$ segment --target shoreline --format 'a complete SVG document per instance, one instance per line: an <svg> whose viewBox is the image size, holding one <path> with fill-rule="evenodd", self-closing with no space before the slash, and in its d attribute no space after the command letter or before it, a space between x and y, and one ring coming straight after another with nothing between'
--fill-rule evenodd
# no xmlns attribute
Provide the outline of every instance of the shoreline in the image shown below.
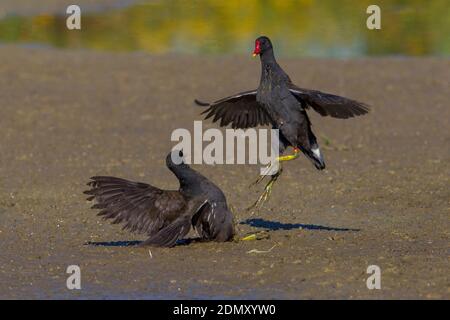
<svg viewBox="0 0 450 320"><path fill-rule="evenodd" d="M26 16L48 14L57 14L66 15L66 9L69 5L74 4L73 1L67 0L39 0L39 6L37 6L35 2L27 0L3 0L0 4L0 19L1 19L9 15L15 15ZM77 0L76 4L80 6L84 12L95 12L103 10L114 10L134 4L138 4L141 0Z"/></svg>

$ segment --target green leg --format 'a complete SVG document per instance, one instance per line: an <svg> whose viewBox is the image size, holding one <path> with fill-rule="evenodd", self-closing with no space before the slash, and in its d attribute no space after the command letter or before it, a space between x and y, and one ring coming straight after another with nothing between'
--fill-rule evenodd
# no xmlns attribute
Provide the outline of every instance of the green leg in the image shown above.
<svg viewBox="0 0 450 320"><path fill-rule="evenodd" d="M283 171L280 165L279 171L276 174L272 175L269 181L266 185L263 192L255 203L250 206L247 210L258 209L262 207L264 203L268 200L272 191L274 183L275 183Z"/></svg>
<svg viewBox="0 0 450 320"><path fill-rule="evenodd" d="M294 160L298 158L300 155L300 151L298 148L294 148L294 153L290 155L282 156L278 156L277 160L280 164L280 168L279 172L281 169L281 162ZM265 179L268 175L267 173L270 171L271 167L270 164L265 170L265 174L261 175L258 175L257 179L252 183L250 184L250 188L251 187L258 184ZM270 184L273 185L272 181L269 181L269 182L266 186ZM274 179L277 180L278 176ZM279 175L278 173L274 175Z"/></svg>

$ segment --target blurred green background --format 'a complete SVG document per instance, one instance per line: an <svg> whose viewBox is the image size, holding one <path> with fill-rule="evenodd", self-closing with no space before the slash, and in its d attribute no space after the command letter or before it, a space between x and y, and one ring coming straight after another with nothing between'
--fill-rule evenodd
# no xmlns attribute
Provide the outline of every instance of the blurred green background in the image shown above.
<svg viewBox="0 0 450 320"><path fill-rule="evenodd" d="M393 0L375 1L371 0L351 1L321 0L230 0L226 1L208 0L168 0L164 1L147 1L114 10L82 11L82 31L66 30L64 10L60 15L43 14L36 16L22 16L8 15L0 20L0 42L46 45L65 48L83 48L116 51L143 51L160 54L170 53L207 54L249 54L253 47L253 40L260 35L269 35L276 44L278 55L290 57L304 56L349 58L353 57L387 55L416 56L448 56L450 52L450 0ZM381 6L381 30L367 30L366 25L366 9L371 3Z"/></svg>

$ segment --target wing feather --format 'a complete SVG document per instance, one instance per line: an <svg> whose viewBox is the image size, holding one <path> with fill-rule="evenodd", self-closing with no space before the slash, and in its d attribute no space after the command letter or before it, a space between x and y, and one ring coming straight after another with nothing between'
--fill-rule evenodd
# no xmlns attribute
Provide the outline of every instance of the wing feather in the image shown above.
<svg viewBox="0 0 450 320"><path fill-rule="evenodd" d="M182 216L169 225L166 226L160 230L160 231L153 235L141 244L141 246L147 245L165 247L171 247L175 245L177 240L182 238L189 232L191 225L190 220L188 216Z"/></svg>
<svg viewBox="0 0 450 320"><path fill-rule="evenodd" d="M321 115L344 119L366 114L370 110L369 106L361 102L340 96L315 90L300 88L291 83L289 86L291 92L306 108L310 107Z"/></svg>
<svg viewBox="0 0 450 320"><path fill-rule="evenodd" d="M202 211L205 206L209 205L208 201L201 197L193 200L189 202L185 208L183 213L178 216L173 222L167 225L156 233L152 235L145 241L140 245L149 245L156 246L171 247L175 245L176 241L184 237L189 231L191 227L193 216L199 213L198 212Z"/></svg>
<svg viewBox="0 0 450 320"><path fill-rule="evenodd" d="M88 200L94 200L97 202L91 207L94 209L100 209L99 216L103 216L106 219L112 219L112 223L124 223L123 228L134 232L145 233L150 235L154 234L177 218L186 208L186 201L182 195L177 191L166 191L144 183L134 182L119 178L102 176L92 177L88 184L92 189L83 192L89 196Z"/></svg>
<svg viewBox="0 0 450 320"><path fill-rule="evenodd" d="M270 117L267 113L256 100L256 90L247 91L228 97L221 99L210 104L195 99L195 103L200 106L207 107L201 114L205 115L205 119L213 118L212 122L216 122L220 120L220 126L224 127L230 125L234 129L242 129L264 125L269 125L271 121Z"/></svg>

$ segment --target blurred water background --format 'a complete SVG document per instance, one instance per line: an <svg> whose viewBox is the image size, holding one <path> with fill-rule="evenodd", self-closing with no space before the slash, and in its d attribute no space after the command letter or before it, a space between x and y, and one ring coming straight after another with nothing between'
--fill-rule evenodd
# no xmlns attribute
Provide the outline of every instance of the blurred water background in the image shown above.
<svg viewBox="0 0 450 320"><path fill-rule="evenodd" d="M278 55L288 57L324 57L347 58L370 56L448 56L450 52L450 2L446 0L384 0L380 1L366 0L357 1L315 0L196 0L136 1L124 0L122 5L112 8L82 6L82 30L70 31L65 28L65 7L58 13L40 13L36 15L22 15L13 11L6 12L0 20L0 43L16 43L49 46L63 48L92 49L112 51L143 51L156 54L174 53L193 54L249 54L253 47L253 40L260 35L269 35L276 43ZM381 8L381 30L367 30L366 23L368 5L377 3Z"/></svg>

